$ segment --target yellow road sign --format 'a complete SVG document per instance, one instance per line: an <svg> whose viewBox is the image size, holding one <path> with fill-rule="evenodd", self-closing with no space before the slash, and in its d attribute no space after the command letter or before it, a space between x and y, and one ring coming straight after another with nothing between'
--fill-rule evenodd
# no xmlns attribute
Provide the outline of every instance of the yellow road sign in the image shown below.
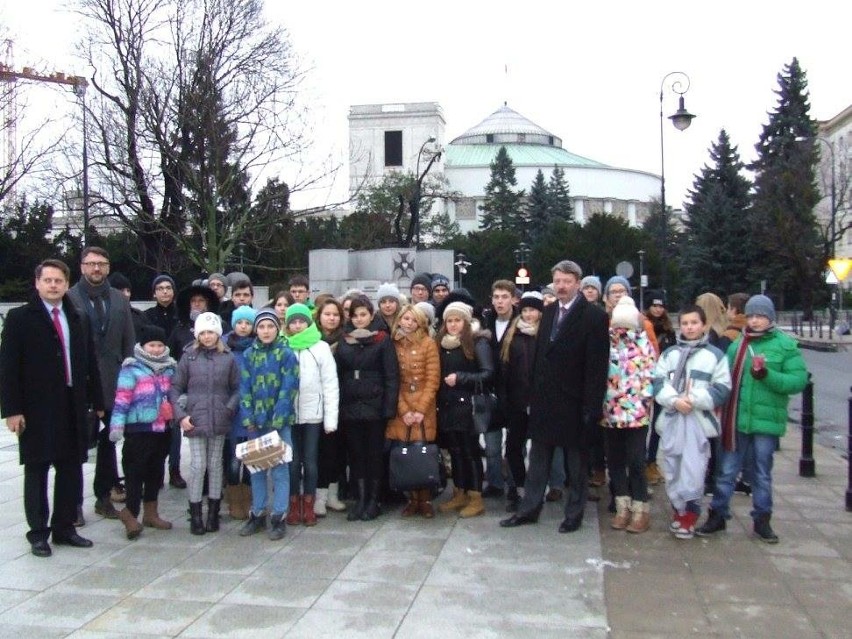
<svg viewBox="0 0 852 639"><path fill-rule="evenodd" d="M837 258L828 260L829 267L840 281L844 281L847 277L852 269L852 259L848 258Z"/></svg>

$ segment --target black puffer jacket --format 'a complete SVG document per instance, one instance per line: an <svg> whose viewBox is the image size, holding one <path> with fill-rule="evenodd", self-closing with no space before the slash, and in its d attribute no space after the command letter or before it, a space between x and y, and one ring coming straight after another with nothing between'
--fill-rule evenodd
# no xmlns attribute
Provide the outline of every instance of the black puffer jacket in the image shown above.
<svg viewBox="0 0 852 639"><path fill-rule="evenodd" d="M389 335L384 331L371 331L369 336L357 338L353 337L350 329L338 342L335 355L340 383L340 418L344 421L372 421L392 418L396 415L399 390L399 367L395 349Z"/></svg>
<svg viewBox="0 0 852 639"><path fill-rule="evenodd" d="M535 335L527 335L516 330L509 347L509 357L508 362L502 362L500 384L498 388L498 395L507 410L526 413L530 403L535 357Z"/></svg>
<svg viewBox="0 0 852 639"><path fill-rule="evenodd" d="M441 364L441 383L438 395L438 417L439 431L473 431L471 396L477 389L478 382L487 390L494 374L494 361L490 343L490 331L482 331L475 335L474 347L475 359L467 359L461 347L447 349L439 344L439 352ZM455 386L449 387L442 380L451 373L456 373L457 377Z"/></svg>

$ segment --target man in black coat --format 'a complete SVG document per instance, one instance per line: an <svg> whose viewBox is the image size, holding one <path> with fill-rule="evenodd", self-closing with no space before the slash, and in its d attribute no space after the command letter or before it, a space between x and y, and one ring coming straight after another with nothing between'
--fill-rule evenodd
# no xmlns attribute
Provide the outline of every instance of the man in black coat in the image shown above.
<svg viewBox="0 0 852 639"><path fill-rule="evenodd" d="M576 263L565 259L554 266L552 272L557 301L545 308L537 335L529 425L531 445L524 496L515 515L500 522L502 527L513 527L537 521L550 472L554 449L561 446L564 450L569 486L560 532L566 533L576 531L581 526L587 495L588 447L595 429L599 428L607 382L609 359L608 319L605 311L589 303L579 291L583 272Z"/></svg>
<svg viewBox="0 0 852 639"><path fill-rule="evenodd" d="M103 401L98 368L91 336L85 318L79 316L66 293L70 282L70 269L60 260L45 260L35 270L36 293L30 302L9 312L0 341L0 411L10 431L18 435L20 463L24 466L24 504L29 530L27 537L34 555L45 558L53 553L47 540L52 532L54 543L89 548L92 542L78 535L74 527L79 496L82 490L82 463L86 460L89 441L86 413L90 404L103 417ZM55 467L53 513L50 519L47 491L49 467Z"/></svg>

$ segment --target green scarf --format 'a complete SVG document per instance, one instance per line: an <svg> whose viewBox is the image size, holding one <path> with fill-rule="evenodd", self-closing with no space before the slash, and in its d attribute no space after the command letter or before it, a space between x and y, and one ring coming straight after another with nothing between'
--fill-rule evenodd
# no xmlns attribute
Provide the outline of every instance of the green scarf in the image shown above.
<svg viewBox="0 0 852 639"><path fill-rule="evenodd" d="M298 333L288 336L287 341L291 348L295 351L307 349L311 347L318 342L322 340L322 335L315 323L311 323L308 327Z"/></svg>

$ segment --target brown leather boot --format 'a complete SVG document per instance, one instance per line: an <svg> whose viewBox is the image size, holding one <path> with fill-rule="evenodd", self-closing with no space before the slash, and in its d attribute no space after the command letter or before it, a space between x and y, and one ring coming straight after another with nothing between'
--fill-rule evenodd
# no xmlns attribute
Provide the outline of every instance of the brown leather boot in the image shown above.
<svg viewBox="0 0 852 639"><path fill-rule="evenodd" d="M420 495L420 491L416 490L409 493L409 500L401 512L401 516L404 518L410 517L416 515L419 511L420 503L419 505Z"/></svg>
<svg viewBox="0 0 852 639"><path fill-rule="evenodd" d="M628 496L617 496L615 499L615 504L616 512L610 523L611 528L617 530L624 530L628 525L631 520L631 514L630 510L631 506L631 498Z"/></svg>
<svg viewBox="0 0 852 639"><path fill-rule="evenodd" d="M315 526L317 523L317 518L314 510L315 496L313 495L306 495L302 497L303 520L304 526Z"/></svg>
<svg viewBox="0 0 852 639"><path fill-rule="evenodd" d="M419 504L419 512L424 518L429 519L434 518L435 514L434 508L431 501L431 493L430 489L424 489L420 491Z"/></svg>
<svg viewBox="0 0 852 639"><path fill-rule="evenodd" d="M142 523L144 526L154 528L160 530L169 530L173 528L172 523L161 518L158 513L158 501L153 501L151 502L144 502L143 507L143 514Z"/></svg>
<svg viewBox="0 0 852 639"><path fill-rule="evenodd" d="M233 515L235 519L242 520L247 520L250 514L252 503L252 496L250 487L244 484L240 484L234 487L236 498L236 507Z"/></svg>
<svg viewBox="0 0 852 639"><path fill-rule="evenodd" d="M481 492L473 491L468 491L467 495L469 499L467 505L459 511L459 515L463 518L467 518L482 515L486 511Z"/></svg>
<svg viewBox="0 0 852 639"><path fill-rule="evenodd" d="M632 516L629 524L626 528L627 533L642 533L648 530L650 526L649 504L646 502L640 502L634 501L631 506Z"/></svg>
<svg viewBox="0 0 852 639"><path fill-rule="evenodd" d="M286 517L286 524L291 526L300 525L302 522L302 504L300 495L293 496L290 496L288 513Z"/></svg>
<svg viewBox="0 0 852 639"><path fill-rule="evenodd" d="M468 501L468 496L464 490L455 488L454 489L453 497L448 501L438 506L438 510L442 513L448 513L454 511L459 511L467 505Z"/></svg>
<svg viewBox="0 0 852 639"><path fill-rule="evenodd" d="M126 536L128 540L136 540L140 535L143 528L135 516L130 512L128 508L125 508L118 512L118 519L124 524L126 532Z"/></svg>

